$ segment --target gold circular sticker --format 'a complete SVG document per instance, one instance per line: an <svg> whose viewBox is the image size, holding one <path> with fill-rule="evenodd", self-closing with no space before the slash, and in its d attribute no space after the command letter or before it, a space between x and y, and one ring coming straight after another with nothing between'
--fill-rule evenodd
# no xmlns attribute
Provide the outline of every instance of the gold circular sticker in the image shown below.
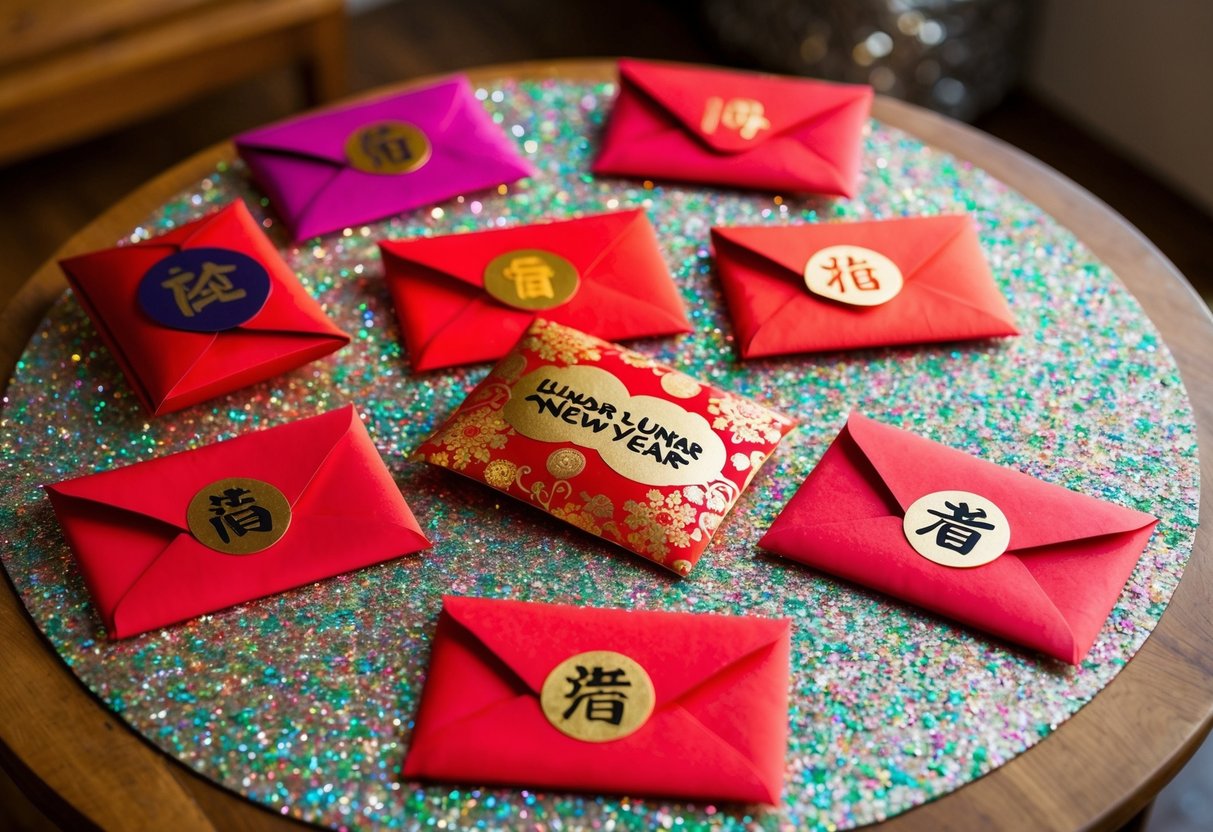
<svg viewBox="0 0 1213 832"><path fill-rule="evenodd" d="M943 566L962 568L977 567L993 561L1007 550L1010 540L1010 525L1004 513L989 500L971 492L947 490L930 493L918 499L907 509L903 522L904 533L911 546L922 556Z"/></svg>
<svg viewBox="0 0 1213 832"><path fill-rule="evenodd" d="M484 272L484 287L492 297L509 306L527 311L548 309L564 304L576 293L580 282L578 271L568 260L552 252L540 249L520 249L500 255L490 262Z"/></svg>
<svg viewBox="0 0 1213 832"><path fill-rule="evenodd" d="M813 293L829 299L856 306L877 306L887 302L900 293L904 283L902 272L893 261L877 251L857 246L837 245L816 251L807 261L804 271L805 286Z"/></svg>
<svg viewBox="0 0 1213 832"><path fill-rule="evenodd" d="M517 466L512 462L502 459L497 459L488 463L484 470L484 478L487 484L498 489L505 490L512 486L517 476Z"/></svg>
<svg viewBox="0 0 1213 832"><path fill-rule="evenodd" d="M627 656L613 651L590 651L573 656L558 664L546 678L540 693L540 702L544 715L555 728L572 738L587 742L607 742L625 737L639 729L651 715L655 704L655 692L651 679L642 666Z"/></svg>
<svg viewBox="0 0 1213 832"><path fill-rule="evenodd" d="M585 455L581 451L571 448L563 448L552 452L547 459L546 466L549 473L554 477L561 480L569 479L578 475L585 469L587 462Z"/></svg>
<svg viewBox="0 0 1213 832"><path fill-rule="evenodd" d="M431 145L425 133L413 125L398 121L383 121L366 125L353 132L346 141L345 152L350 165L357 170L373 174L394 175L412 172L426 164L431 156Z"/></svg>
<svg viewBox="0 0 1213 832"><path fill-rule="evenodd" d="M286 532L291 520L291 506L280 490L264 481L248 478L229 478L214 482L202 489L192 498L187 509L187 521L191 534L202 544L218 552L233 555L246 555L264 550L276 543Z"/></svg>

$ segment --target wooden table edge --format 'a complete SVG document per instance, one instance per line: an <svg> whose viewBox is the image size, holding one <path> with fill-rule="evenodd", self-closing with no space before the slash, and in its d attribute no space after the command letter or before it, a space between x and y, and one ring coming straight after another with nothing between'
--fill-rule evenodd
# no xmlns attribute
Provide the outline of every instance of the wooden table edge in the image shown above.
<svg viewBox="0 0 1213 832"><path fill-rule="evenodd" d="M1213 661L1204 652L1213 641L1213 624L1200 610L1213 594L1209 533L1201 529L1183 579L1157 628L1126 668L1088 704L1042 742L983 777L939 799L893 817L881 829L967 830L980 822L985 828L1114 829L1137 812L1197 749L1213 722ZM173 761L132 730L114 730L115 717L85 690L31 621L9 583L0 590L0 654L19 679L38 686L37 708L13 685L0 689L0 740L38 782L22 786L57 795L76 813L105 828L145 828L169 816L177 829L236 828L261 828L295 824L227 791ZM967 126L893 99L877 98L873 116L981 168L1016 189L1071 230L1131 288L1153 321L1166 320L1165 340L1176 358L1195 412L1200 446L1209 449L1213 416L1213 370L1202 366L1200 349L1213 345L1213 316L1181 275L1134 227L1089 193L1027 155ZM196 154L143 185L73 236L27 283L0 314L0 372L9 375L47 309L66 287L57 260L113 243L191 182L211 175L220 161L235 158L229 141ZM468 71L474 83L503 78L602 81L614 77L614 61L572 60L489 66ZM45 722L47 696L62 697L75 718L37 746L13 717ZM85 735L110 747L106 763L90 767L64 766L61 759L78 751ZM138 776L145 800L132 800L131 792L115 791L106 771ZM368 92L364 98L446 77L446 73ZM1201 517L1208 517L1210 484L1202 465ZM1125 716L1140 717L1150 730L1133 731Z"/></svg>

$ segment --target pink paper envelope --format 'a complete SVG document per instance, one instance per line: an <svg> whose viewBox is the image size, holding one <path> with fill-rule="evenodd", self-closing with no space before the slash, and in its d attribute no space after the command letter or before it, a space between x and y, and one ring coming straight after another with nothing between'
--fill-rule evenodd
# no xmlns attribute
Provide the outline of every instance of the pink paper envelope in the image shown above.
<svg viewBox="0 0 1213 832"><path fill-rule="evenodd" d="M1158 520L1150 515L1062 488L854 413L836 439L759 544L762 548L1077 665L1086 656L1131 574ZM956 568L926 559L909 544L902 520L919 498L954 489L985 497L1004 514L1010 530L1009 545L1002 557L972 568Z"/></svg>
<svg viewBox="0 0 1213 832"><path fill-rule="evenodd" d="M322 110L247 132L235 138L236 147L257 186L264 191L298 240L390 216L459 195L513 182L535 172L529 163L519 155L511 140L491 121L463 75L439 83L363 103ZM347 149L352 137L369 126L383 122L406 123L422 133L428 146L428 158L414 169L396 173L369 172L355 166Z"/></svg>

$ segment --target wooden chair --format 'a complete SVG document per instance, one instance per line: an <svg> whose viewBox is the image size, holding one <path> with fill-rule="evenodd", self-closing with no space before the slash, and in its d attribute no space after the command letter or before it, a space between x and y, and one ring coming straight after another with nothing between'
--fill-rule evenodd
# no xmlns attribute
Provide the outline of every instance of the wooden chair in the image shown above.
<svg viewBox="0 0 1213 832"><path fill-rule="evenodd" d="M0 0L0 164L67 144L172 107L191 98L281 65L301 65L307 93L312 105L336 98L345 93L345 22L343 0Z"/></svg>

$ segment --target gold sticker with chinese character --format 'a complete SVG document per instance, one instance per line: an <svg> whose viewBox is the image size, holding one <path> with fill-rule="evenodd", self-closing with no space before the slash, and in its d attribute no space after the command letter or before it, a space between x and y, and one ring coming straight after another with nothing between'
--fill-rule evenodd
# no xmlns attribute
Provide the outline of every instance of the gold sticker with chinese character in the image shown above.
<svg viewBox="0 0 1213 832"><path fill-rule="evenodd" d="M902 272L892 260L877 251L857 246L837 245L816 251L805 264L804 277L807 288L816 295L851 305L862 306L875 306L884 304L898 295L904 284Z"/></svg>
<svg viewBox="0 0 1213 832"><path fill-rule="evenodd" d="M431 145L426 135L419 128L405 122L395 121L383 121L367 125L355 131L348 138L345 147L346 157L352 167L363 172L375 174L394 175L412 172L426 164L431 157Z"/></svg>
<svg viewBox="0 0 1213 832"><path fill-rule="evenodd" d="M609 742L634 733L647 721L655 706L655 692L651 679L642 666L627 656L617 652L601 650L578 654L558 664L547 676L540 693L540 702L544 715L553 726L566 735L585 742Z"/></svg>
<svg viewBox="0 0 1213 832"><path fill-rule="evenodd" d="M269 548L285 534L291 521L291 507L283 493L271 484L251 478L229 478L214 482L200 490L192 499L187 509L187 523L193 537L206 546L224 554L247 555Z"/></svg>
<svg viewBox="0 0 1213 832"><path fill-rule="evenodd" d="M1004 513L988 499L970 492L949 490L930 493L913 502L907 510L903 522L903 530L908 542L922 556L943 566L962 568L977 567L994 561L1007 550L1010 542L1010 525Z"/></svg>
<svg viewBox="0 0 1213 832"><path fill-rule="evenodd" d="M580 280L577 269L566 259L549 251L538 249L522 249L505 253L493 259L484 270L484 286L489 294L506 305L528 311L549 309L564 304L576 293Z"/></svg>

